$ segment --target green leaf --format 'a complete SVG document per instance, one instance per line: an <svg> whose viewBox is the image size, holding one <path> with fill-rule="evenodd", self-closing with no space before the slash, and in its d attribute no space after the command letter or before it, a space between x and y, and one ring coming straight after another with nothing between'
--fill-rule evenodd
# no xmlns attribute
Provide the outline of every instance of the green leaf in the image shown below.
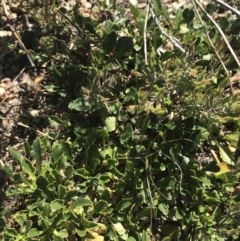
<svg viewBox="0 0 240 241"><path fill-rule="evenodd" d="M132 236L128 237L127 241L135 241L137 240L133 237Z"/></svg>
<svg viewBox="0 0 240 241"><path fill-rule="evenodd" d="M67 202L75 198L79 195L79 192L76 190L71 190L73 191L68 191L64 197L65 202Z"/></svg>
<svg viewBox="0 0 240 241"><path fill-rule="evenodd" d="M54 125L55 126L62 126L67 127L67 123L58 117L59 116L53 115L49 115L48 118L50 122L50 124Z"/></svg>
<svg viewBox="0 0 240 241"><path fill-rule="evenodd" d="M116 47L114 58L118 58L117 59L130 53L133 49L133 41L132 37L122 37L120 38L119 38L117 42Z"/></svg>
<svg viewBox="0 0 240 241"><path fill-rule="evenodd" d="M159 210L165 215L167 216L169 212L169 206L166 204L162 203L158 205Z"/></svg>
<svg viewBox="0 0 240 241"><path fill-rule="evenodd" d="M99 157L100 155L98 147L94 144L90 145L90 146L88 150L88 158L92 161L93 161Z"/></svg>
<svg viewBox="0 0 240 241"><path fill-rule="evenodd" d="M185 8L183 12L183 17L187 23L191 22L194 18L195 13L194 13L193 9Z"/></svg>
<svg viewBox="0 0 240 241"><path fill-rule="evenodd" d="M51 207L51 211L54 212L59 210L63 208L64 207L64 203L63 200L57 199L53 201L52 201L50 205Z"/></svg>
<svg viewBox="0 0 240 241"><path fill-rule="evenodd" d="M92 230L98 227L98 224L96 222L87 220L83 215L82 219L83 225L87 228Z"/></svg>
<svg viewBox="0 0 240 241"><path fill-rule="evenodd" d="M159 181L157 181L157 185L160 189L160 191L162 187L164 190L168 190L175 189L175 186L177 182L175 178L170 176L170 177L163 178Z"/></svg>
<svg viewBox="0 0 240 241"><path fill-rule="evenodd" d="M133 5L130 3L130 6L129 4L131 12L135 21L139 20L138 19L138 17L140 13L138 9Z"/></svg>
<svg viewBox="0 0 240 241"><path fill-rule="evenodd" d="M25 142L24 145L25 156L27 157L30 156L31 152L31 150L30 146L28 142Z"/></svg>
<svg viewBox="0 0 240 241"><path fill-rule="evenodd" d="M54 238L52 239L57 241L59 237L63 240L68 237L68 231L66 229L58 230L54 229L53 233L54 237L53 235Z"/></svg>
<svg viewBox="0 0 240 241"><path fill-rule="evenodd" d="M71 110L75 110L79 111L86 112L91 110L91 106L90 102L85 100L81 98L79 98L75 100L70 102L68 106L69 109Z"/></svg>
<svg viewBox="0 0 240 241"><path fill-rule="evenodd" d="M206 7L207 12L211 15L217 10L216 4L213 2L209 2Z"/></svg>
<svg viewBox="0 0 240 241"><path fill-rule="evenodd" d="M87 198L78 198L77 200L72 203L71 208L74 209L79 207L92 206L93 204L91 200Z"/></svg>
<svg viewBox="0 0 240 241"><path fill-rule="evenodd" d="M126 232L125 228L123 226L119 221L118 223L112 224L115 230L118 234L119 235L122 237L124 237L124 235Z"/></svg>
<svg viewBox="0 0 240 241"><path fill-rule="evenodd" d="M62 73L56 68L53 66L54 73L57 77L61 78L62 77Z"/></svg>
<svg viewBox="0 0 240 241"><path fill-rule="evenodd" d="M151 241L151 238L149 234L148 235L148 231L147 233L144 229L142 232L142 241Z"/></svg>
<svg viewBox="0 0 240 241"><path fill-rule="evenodd" d="M19 234L18 233L14 228L4 228L4 232L6 236L11 237L15 237Z"/></svg>
<svg viewBox="0 0 240 241"><path fill-rule="evenodd" d="M115 49L117 40L117 37L116 32L112 32L106 36L103 42L103 45L104 53L107 54L111 52Z"/></svg>
<svg viewBox="0 0 240 241"><path fill-rule="evenodd" d="M221 199L217 191L215 190L211 191L204 191L204 198L205 196L204 201L205 201L209 204L212 205L216 205L220 203L221 203Z"/></svg>
<svg viewBox="0 0 240 241"><path fill-rule="evenodd" d="M57 86L53 84L50 84L43 87L48 91L48 92L53 93L57 92Z"/></svg>
<svg viewBox="0 0 240 241"><path fill-rule="evenodd" d="M109 137L109 134L107 130L105 129L107 128L101 128L101 129L97 131L98 136L101 137L105 138Z"/></svg>
<svg viewBox="0 0 240 241"><path fill-rule="evenodd" d="M10 148L10 153L12 157L20 163L21 163L23 158L24 158L19 151L15 148Z"/></svg>
<svg viewBox="0 0 240 241"><path fill-rule="evenodd" d="M35 139L32 146L31 147L31 155L35 158L37 166L38 174L38 176L41 172L42 164L41 147L40 143L40 139L39 137Z"/></svg>
<svg viewBox="0 0 240 241"><path fill-rule="evenodd" d="M67 190L66 187L60 184L58 187L58 196L60 199L64 199L66 195Z"/></svg>
<svg viewBox="0 0 240 241"><path fill-rule="evenodd" d="M195 222L199 220L199 216L195 213L197 212L191 211L190 214L190 220L193 222Z"/></svg>
<svg viewBox="0 0 240 241"><path fill-rule="evenodd" d="M36 178L35 174L35 170L31 162L21 155L21 154L18 150L14 148L10 148L10 153L13 158L19 161L22 168L24 172L25 172L29 175L32 180L35 180Z"/></svg>
<svg viewBox="0 0 240 241"><path fill-rule="evenodd" d="M231 145L235 147L237 147L239 143L240 139L240 133L238 132L234 132L230 134L227 134L227 135L223 137L223 139L228 141L230 144Z"/></svg>
<svg viewBox="0 0 240 241"><path fill-rule="evenodd" d="M135 89L131 87L131 88L126 89L125 94L126 92L126 96L124 98L125 103L126 102L132 100L133 100L137 97L137 93Z"/></svg>
<svg viewBox="0 0 240 241"><path fill-rule="evenodd" d="M178 240L179 234L180 234L180 230L178 226L172 225L160 225L161 232L163 233L166 238L162 239L165 241Z"/></svg>
<svg viewBox="0 0 240 241"><path fill-rule="evenodd" d="M138 214L137 215L134 219L136 221L138 221L143 218L147 218L151 217L152 214L153 216L153 211L151 207L147 207L145 208Z"/></svg>
<svg viewBox="0 0 240 241"><path fill-rule="evenodd" d="M89 147L88 152L88 158L90 163L91 171L92 175L95 172L96 168L100 162L100 160L98 160L98 158L100 155L98 148L95 144L93 144Z"/></svg>
<svg viewBox="0 0 240 241"><path fill-rule="evenodd" d="M105 124L106 128L108 132L112 132L116 130L117 125L117 121L116 117L108 117L107 119L106 117Z"/></svg>
<svg viewBox="0 0 240 241"><path fill-rule="evenodd" d="M74 169L72 165L69 166L68 166L64 169L64 173L66 177L66 179L69 179L73 177Z"/></svg>
<svg viewBox="0 0 240 241"><path fill-rule="evenodd" d="M94 206L93 214L92 215L96 213L102 213L106 210L108 206L108 202L101 200L97 202Z"/></svg>
<svg viewBox="0 0 240 241"><path fill-rule="evenodd" d="M174 221L180 220L183 219L184 215L184 211L182 209L175 207L177 208L171 209L169 211L168 217L170 218Z"/></svg>
<svg viewBox="0 0 240 241"><path fill-rule="evenodd" d="M41 231L35 228L34 228L30 229L31 230L27 233L27 237L30 238L36 237L41 235L43 232L44 231Z"/></svg>
<svg viewBox="0 0 240 241"><path fill-rule="evenodd" d="M77 169L75 172L75 175L77 175L85 179L89 179L90 173L84 168L79 168L81 169Z"/></svg>
<svg viewBox="0 0 240 241"><path fill-rule="evenodd" d="M235 164L235 160L232 154L231 153L226 147L219 144L218 146L219 148L220 157L221 157L223 161L230 165L234 166Z"/></svg>
<svg viewBox="0 0 240 241"><path fill-rule="evenodd" d="M180 29L179 33L181 34L185 34L189 32L191 30L188 29L187 24L182 24L180 25Z"/></svg>
<svg viewBox="0 0 240 241"><path fill-rule="evenodd" d="M143 135L144 135L145 132L148 126L150 121L149 116L149 114L144 114L140 116L137 120L136 126L139 130L140 128L140 134Z"/></svg>
<svg viewBox="0 0 240 241"><path fill-rule="evenodd" d="M117 204L114 209L117 210L122 211L129 207L132 203L132 199L130 198L127 198L120 200Z"/></svg>
<svg viewBox="0 0 240 241"><path fill-rule="evenodd" d="M41 190L49 197L51 197L52 193L48 190L47 186L49 185L49 181L43 176L39 175L41 176L37 177L36 182L37 187Z"/></svg>
<svg viewBox="0 0 240 241"><path fill-rule="evenodd" d="M27 219L28 211L24 210L20 210L22 211L17 212L14 217L14 220L21 226L23 226Z"/></svg>
<svg viewBox="0 0 240 241"><path fill-rule="evenodd" d="M87 231L85 228L84 230L76 229L76 233L80 236L78 237L85 237L87 233Z"/></svg>
<svg viewBox="0 0 240 241"><path fill-rule="evenodd" d="M54 160L54 162L58 163L58 162L62 155L62 151L61 146L60 144L56 142L57 143L54 143L52 151L52 156Z"/></svg>
<svg viewBox="0 0 240 241"><path fill-rule="evenodd" d="M153 46L156 52L160 45L161 46L162 44L162 38L160 37L161 35L161 31L159 29L155 29L153 33Z"/></svg>
<svg viewBox="0 0 240 241"><path fill-rule="evenodd" d="M132 139L133 131L132 126L129 124L128 123L125 127L124 131L122 132L120 136L120 140L121 144L123 144L127 142L131 137Z"/></svg>

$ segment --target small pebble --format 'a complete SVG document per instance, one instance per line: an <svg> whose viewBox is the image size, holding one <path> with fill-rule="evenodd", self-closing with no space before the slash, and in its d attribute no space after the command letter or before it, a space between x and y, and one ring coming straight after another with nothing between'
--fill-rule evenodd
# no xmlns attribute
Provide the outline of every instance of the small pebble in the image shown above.
<svg viewBox="0 0 240 241"><path fill-rule="evenodd" d="M35 118L39 116L39 112L38 111L33 109L29 109L28 112L29 115Z"/></svg>
<svg viewBox="0 0 240 241"><path fill-rule="evenodd" d="M4 96L5 94L5 89L1 87L0 88L0 97Z"/></svg>

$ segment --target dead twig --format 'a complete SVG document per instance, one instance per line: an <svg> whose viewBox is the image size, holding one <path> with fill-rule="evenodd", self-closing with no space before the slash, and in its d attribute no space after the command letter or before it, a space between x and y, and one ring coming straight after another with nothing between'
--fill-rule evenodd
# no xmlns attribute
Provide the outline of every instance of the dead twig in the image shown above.
<svg viewBox="0 0 240 241"><path fill-rule="evenodd" d="M218 53L211 39L210 38L208 33L206 29L202 19L197 8L195 3L194 0L191 0L192 3L196 13L199 19L199 21L200 21L206 36L211 46L220 62L224 69L227 75L229 75L228 71L226 67Z"/></svg>
<svg viewBox="0 0 240 241"><path fill-rule="evenodd" d="M217 23L207 12L203 7L198 1L199 0L192 0L190 1L194 1L198 6L201 10L214 25L218 31L221 35L223 39L231 53L239 67L240 67L240 62L234 51L229 43L222 30Z"/></svg>
<svg viewBox="0 0 240 241"><path fill-rule="evenodd" d="M174 37L173 37L169 35L163 30L157 17L153 9L151 1L149 1L150 8L150 12L159 29L160 30L162 35L163 35L167 38L168 38L171 43L178 49L187 56L189 55L181 46L181 44L179 40Z"/></svg>
<svg viewBox="0 0 240 241"><path fill-rule="evenodd" d="M16 39L18 40L19 44L24 51L28 58L30 63L33 68L36 68L36 66L33 61L28 52L28 51L25 46L21 40L19 36L13 27L9 24L8 25L13 33ZM4 12L7 18L10 19L10 14L7 9L6 2L5 0L2 0L2 4ZM23 1L19 2L22 4Z"/></svg>
<svg viewBox="0 0 240 241"><path fill-rule="evenodd" d="M31 68L32 66L35 70L36 66L33 61L28 52L28 51L23 43L20 38L18 34L15 30L10 24L9 26L17 40L18 40L19 44L24 51L27 56L29 61L31 65Z"/></svg>
<svg viewBox="0 0 240 241"><path fill-rule="evenodd" d="M148 3L147 8L146 16L145 16L144 31L144 51L145 61L145 65L148 65L147 50L147 26L149 11L149 7L150 3Z"/></svg>
<svg viewBox="0 0 240 241"><path fill-rule="evenodd" d="M17 122L17 126L18 125L31 130L42 136L47 136L49 139L54 140L55 140L55 139L51 137L47 134L35 129L20 122Z"/></svg>
<svg viewBox="0 0 240 241"><path fill-rule="evenodd" d="M239 16L240 16L240 11L239 11L236 9L232 7L226 3L220 0L213 0L222 5L233 12Z"/></svg>
<svg viewBox="0 0 240 241"><path fill-rule="evenodd" d="M25 66L20 72L13 80L12 82L14 82L21 76L25 69Z"/></svg>
<svg viewBox="0 0 240 241"><path fill-rule="evenodd" d="M81 33L82 32L79 26L72 21L69 17L64 14L59 10L56 12L58 13L67 20L68 20L69 23L76 28L79 33Z"/></svg>

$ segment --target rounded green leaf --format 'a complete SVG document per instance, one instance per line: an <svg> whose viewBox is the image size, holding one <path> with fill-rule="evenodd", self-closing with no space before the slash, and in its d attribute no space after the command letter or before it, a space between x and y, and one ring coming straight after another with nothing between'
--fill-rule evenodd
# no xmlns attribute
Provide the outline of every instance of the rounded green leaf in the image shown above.
<svg viewBox="0 0 240 241"><path fill-rule="evenodd" d="M124 37L119 38L116 45L115 58L122 58L120 57L124 56L129 53L133 50L133 41L132 37L128 37L124 36Z"/></svg>
<svg viewBox="0 0 240 241"><path fill-rule="evenodd" d="M103 43L103 47L105 54L107 54L114 50L114 49L116 46L117 37L116 32L112 32L106 36Z"/></svg>
<svg viewBox="0 0 240 241"><path fill-rule="evenodd" d="M104 210L108 207L108 203L105 201L101 200L97 202L94 206L94 207L93 213L96 214L94 213L99 213L104 212Z"/></svg>
<svg viewBox="0 0 240 241"><path fill-rule="evenodd" d="M30 229L31 230L27 233L27 237L30 238L39 236L44 232L42 231L41 231L35 228L34 228Z"/></svg>
<svg viewBox="0 0 240 241"><path fill-rule="evenodd" d="M74 209L79 207L90 206L93 204L91 200L86 198L79 198L74 202L72 203L71 208Z"/></svg>
<svg viewBox="0 0 240 241"><path fill-rule="evenodd" d="M169 206L166 204L162 203L158 205L159 210L165 215L168 215L169 211Z"/></svg>
<svg viewBox="0 0 240 241"><path fill-rule="evenodd" d="M51 207L51 211L54 212L58 210L63 208L64 207L64 203L63 200L57 199L53 201L52 201L50 205Z"/></svg>
<svg viewBox="0 0 240 241"><path fill-rule="evenodd" d="M132 126L128 124L127 124L124 130L121 134L120 136L120 140L121 144L123 144L129 140L131 137L132 139L133 131Z"/></svg>
<svg viewBox="0 0 240 241"><path fill-rule="evenodd" d="M110 132L115 131L117 126L117 121L116 117L108 117L107 119L106 117L105 124L108 132Z"/></svg>

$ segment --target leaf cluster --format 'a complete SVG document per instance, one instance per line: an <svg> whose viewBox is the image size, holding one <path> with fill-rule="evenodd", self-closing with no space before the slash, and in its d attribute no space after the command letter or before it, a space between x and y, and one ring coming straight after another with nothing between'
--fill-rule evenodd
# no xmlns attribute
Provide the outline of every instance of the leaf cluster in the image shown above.
<svg viewBox="0 0 240 241"><path fill-rule="evenodd" d="M120 13L119 17L111 11L111 17L99 22L80 14L77 8L70 12L65 9L56 10L55 5L49 6L44 16L39 14L40 7L33 9L42 27L42 33L33 49L36 62L50 61L51 81L44 87L51 93L58 93L64 101L61 114L49 116L50 123L57 128L62 127L64 131L51 136L55 141L47 137L39 137L32 143L25 143L20 150L12 147L10 154L20 165L21 171L9 171L10 176L16 187L7 191L7 196L19 196L22 204L20 209L10 218L15 225L5 227L0 236L2 240L69 240L74 237L86 240L202 240L237 240L239 235L239 193L237 184L239 180L239 100L239 91L232 91L230 82L203 32L203 27L198 20L192 8L179 9L174 19L171 19L165 7L154 0L153 8L156 13L162 16L161 23L167 32L177 38L187 52L187 57L172 46L167 37L162 35L152 16L145 20L146 10L141 11L130 4L131 18ZM205 26L225 65L235 73L238 71L232 58L217 32L204 17ZM217 19L220 25L233 42L238 21L230 16L224 16ZM208 11L216 11L216 6L211 3L207 6ZM145 64L146 56L149 64ZM145 43L148 51L143 48ZM99 9L104 7L99 3Z"/></svg>

